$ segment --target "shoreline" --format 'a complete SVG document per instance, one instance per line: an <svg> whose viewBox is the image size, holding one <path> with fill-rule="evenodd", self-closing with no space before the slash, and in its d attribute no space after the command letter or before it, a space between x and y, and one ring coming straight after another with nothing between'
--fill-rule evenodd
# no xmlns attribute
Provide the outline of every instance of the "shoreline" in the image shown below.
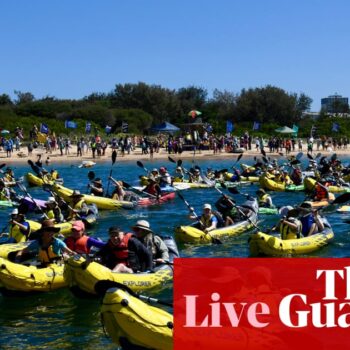
<svg viewBox="0 0 350 350"><path fill-rule="evenodd" d="M81 164L84 161L94 161L96 164L110 162L111 160L112 149L108 148L104 156L93 158L90 152L80 157L78 157L74 154L60 156L60 151L52 151L52 153L46 153L45 150L34 150L31 156L28 156L26 151L19 152L14 151L11 157L6 157L6 152L2 151L0 153L0 162L6 162L8 165L13 164L26 164L28 160L36 161L39 154L43 155L41 159L44 167L47 157L50 157L50 161L49 165L53 165L56 163L77 163ZM153 160L157 160L168 159L169 156L176 160L181 159L192 159L193 157L198 160L210 160L219 159L236 161L238 156L243 153L231 153L223 152L214 154L212 150L199 151L198 150L194 156L192 151L185 151L180 154L169 154L162 148L158 153L153 153ZM131 155L125 154L123 157L117 150L117 162L130 161L152 161L149 154L141 154L141 149L137 149L130 154ZM350 155L350 149L342 149L334 151L321 151L313 150L314 155L319 152L324 156L329 156L334 153L341 157L348 156ZM263 155L254 149L255 150L249 150L244 152L242 157L243 161L247 158L251 159L255 157L260 157ZM277 153L271 153L265 148L266 155L275 158L281 158L286 157L286 155L282 156ZM292 151L287 156L295 155L299 153L299 151ZM303 152L305 159L307 153L305 149ZM18 152L24 154L26 156L18 156Z"/></svg>

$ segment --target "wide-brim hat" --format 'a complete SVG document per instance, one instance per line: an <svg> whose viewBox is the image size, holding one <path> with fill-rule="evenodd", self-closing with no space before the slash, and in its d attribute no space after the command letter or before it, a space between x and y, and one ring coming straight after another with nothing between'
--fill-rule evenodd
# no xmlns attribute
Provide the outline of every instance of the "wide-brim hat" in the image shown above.
<svg viewBox="0 0 350 350"><path fill-rule="evenodd" d="M148 232L152 232L152 233L154 232L150 229L150 225L148 221L144 220L138 220L134 226L132 226L132 229L141 229Z"/></svg>
<svg viewBox="0 0 350 350"><path fill-rule="evenodd" d="M41 228L35 233L40 234L47 232L54 232L56 233L60 231L60 229L59 227L55 227L53 220L43 220Z"/></svg>
<svg viewBox="0 0 350 350"><path fill-rule="evenodd" d="M74 198L75 197L83 197L83 196L80 192L79 190L74 190L72 194L69 196Z"/></svg>

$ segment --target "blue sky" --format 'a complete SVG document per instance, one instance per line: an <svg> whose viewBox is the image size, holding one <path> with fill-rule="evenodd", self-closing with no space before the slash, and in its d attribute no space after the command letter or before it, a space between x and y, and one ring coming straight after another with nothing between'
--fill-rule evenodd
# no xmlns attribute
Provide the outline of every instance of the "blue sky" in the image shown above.
<svg viewBox="0 0 350 350"><path fill-rule="evenodd" d="M110 92L116 84L144 82L174 89L193 85L207 88L210 94L215 88L239 93L242 88L259 87L269 84L280 87L289 92L304 92L314 100L312 110L320 110L320 98L336 93L350 97L349 78L350 57L349 46L349 19L350 2L339 0L332 1L316 0L219 0L213 1L201 0L49 0L12 0L0 2L0 23L1 41L0 64L0 93L7 93L14 98L13 90L30 91L38 98L48 95L60 98L81 98L93 92Z"/></svg>

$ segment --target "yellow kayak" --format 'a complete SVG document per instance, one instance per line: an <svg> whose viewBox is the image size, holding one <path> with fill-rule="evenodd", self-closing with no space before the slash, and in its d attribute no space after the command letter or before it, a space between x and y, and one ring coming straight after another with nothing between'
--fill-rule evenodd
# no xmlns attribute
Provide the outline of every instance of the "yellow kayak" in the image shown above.
<svg viewBox="0 0 350 350"><path fill-rule="evenodd" d="M331 185L332 186L327 186L328 191L332 193L337 193L350 192L350 187L335 186ZM316 182L318 182L314 179L310 177L305 177L304 180L304 184L305 188L309 191L313 191L315 188Z"/></svg>
<svg viewBox="0 0 350 350"><path fill-rule="evenodd" d="M41 178L31 173L27 173L26 176L26 178L28 182L31 186L43 186L44 184L48 184L52 185L56 183L56 182L55 180L49 181L45 181ZM61 183L63 183L63 179L60 179L56 181L58 182Z"/></svg>
<svg viewBox="0 0 350 350"><path fill-rule="evenodd" d="M308 237L301 238L297 239L283 240L276 236L270 235L265 233L259 232L252 235L249 241L250 248L250 252L252 256L264 255L273 256L293 255L302 254L307 254L318 250L329 243L329 241L333 239L334 235L333 231L330 226L325 228L325 230L321 232Z"/></svg>
<svg viewBox="0 0 350 350"><path fill-rule="evenodd" d="M68 286L68 284L64 277L64 265L52 264L46 268L42 268L34 266L27 266L11 262L0 257L0 289L7 294L19 292L25 293L36 292L45 292L62 288Z"/></svg>
<svg viewBox="0 0 350 350"><path fill-rule="evenodd" d="M114 343L126 349L137 347L148 349L152 349L173 350L173 316L169 313L161 309L148 305L139 299L132 296L127 292L117 288L110 288L104 296L101 312L101 316L102 322L107 332L111 337Z"/></svg>
<svg viewBox="0 0 350 350"><path fill-rule="evenodd" d="M27 242L15 243L1 244L0 247L0 258L14 260L16 254L20 251L27 247L28 245L32 243L32 241L25 241Z"/></svg>
<svg viewBox="0 0 350 350"><path fill-rule="evenodd" d="M67 280L71 280L72 291L79 295L89 294L87 295L96 295L95 286L98 281L105 280L117 282L127 286L136 292L147 290L162 286L167 282L172 280L173 276L173 267L166 264L155 267L154 272L148 273L136 273L132 274L124 273L114 273L108 268L96 262L90 262L81 256L77 256L69 259L66 263L66 268Z"/></svg>
<svg viewBox="0 0 350 350"><path fill-rule="evenodd" d="M113 210L124 208L127 209L132 209L136 205L132 202L124 201L120 201L109 198L90 195L83 195L84 199L87 204L95 204L98 209ZM64 200L69 201L72 199L70 197L73 192L74 191L70 189L57 184L53 185L53 191L64 198Z"/></svg>
<svg viewBox="0 0 350 350"><path fill-rule="evenodd" d="M274 191L284 191L286 190L286 186L285 183L279 183L268 177L264 174L260 176L259 180L260 186L264 189Z"/></svg>
<svg viewBox="0 0 350 350"><path fill-rule="evenodd" d="M182 243L201 244L207 244L213 242L213 238L218 239L237 236L253 228L257 221L257 217L258 207L255 199L249 203L252 209L247 213L249 220L245 219L232 225L215 229L207 233L193 226L180 226L175 229L175 240ZM249 205L245 205L246 208Z"/></svg>

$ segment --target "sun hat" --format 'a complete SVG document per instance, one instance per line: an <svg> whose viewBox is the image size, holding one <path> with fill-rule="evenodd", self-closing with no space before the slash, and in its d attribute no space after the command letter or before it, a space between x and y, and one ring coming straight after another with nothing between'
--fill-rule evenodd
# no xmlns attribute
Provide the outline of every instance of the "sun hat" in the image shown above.
<svg viewBox="0 0 350 350"><path fill-rule="evenodd" d="M60 231L60 229L59 227L55 227L53 220L44 220L42 223L42 224L41 228L37 231L34 233L40 234L38 233L51 232L56 232L56 233Z"/></svg>
<svg viewBox="0 0 350 350"><path fill-rule="evenodd" d="M72 194L71 193L70 197L83 197L83 196L80 192L79 190L74 190Z"/></svg>
<svg viewBox="0 0 350 350"><path fill-rule="evenodd" d="M144 220L138 220L134 226L132 226L132 229L141 229L145 231L152 232L154 232L150 229L150 225L148 221Z"/></svg>
<svg viewBox="0 0 350 350"><path fill-rule="evenodd" d="M280 208L279 211L279 215L282 217L287 217L289 212L290 211L294 208L291 206L284 206Z"/></svg>
<svg viewBox="0 0 350 350"><path fill-rule="evenodd" d="M154 172L158 173L158 169L157 168L153 168L151 172L153 173Z"/></svg>
<svg viewBox="0 0 350 350"><path fill-rule="evenodd" d="M210 209L211 211L212 208L210 204L207 203L203 205L203 210L206 209Z"/></svg>
<svg viewBox="0 0 350 350"><path fill-rule="evenodd" d="M83 221L79 220L75 221L74 221L72 225L72 231L73 229L78 231L85 230L85 225Z"/></svg>
<svg viewBox="0 0 350 350"><path fill-rule="evenodd" d="M10 215L18 215L19 213L18 209L16 208L14 209L13 209Z"/></svg>
<svg viewBox="0 0 350 350"><path fill-rule="evenodd" d="M52 203L56 203L56 201L55 197L50 196L50 198L49 196L47 201L45 202L49 204Z"/></svg>

